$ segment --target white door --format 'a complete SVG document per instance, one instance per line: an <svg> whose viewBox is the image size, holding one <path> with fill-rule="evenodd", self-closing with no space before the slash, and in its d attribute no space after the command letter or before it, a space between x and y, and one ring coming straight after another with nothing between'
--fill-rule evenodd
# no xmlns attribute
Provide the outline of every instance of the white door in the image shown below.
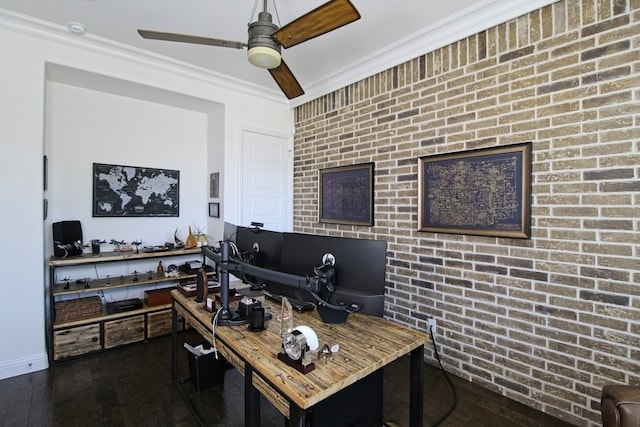
<svg viewBox="0 0 640 427"><path fill-rule="evenodd" d="M242 134L242 156L240 160L242 165L241 206L241 223L237 225L249 226L251 222L259 222L264 224L264 229L279 231L291 231L292 227L291 211L292 207L292 155L289 145L290 138L285 135L276 135L258 131L243 129Z"/></svg>

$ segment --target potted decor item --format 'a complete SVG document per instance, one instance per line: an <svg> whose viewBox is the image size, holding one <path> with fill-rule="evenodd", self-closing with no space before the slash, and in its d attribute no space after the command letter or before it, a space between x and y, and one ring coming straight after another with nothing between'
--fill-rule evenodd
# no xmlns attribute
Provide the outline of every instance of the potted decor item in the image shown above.
<svg viewBox="0 0 640 427"><path fill-rule="evenodd" d="M195 224L194 225L195 231L194 235L196 242L196 246L201 246L206 245L208 236L206 234L203 230L203 228Z"/></svg>

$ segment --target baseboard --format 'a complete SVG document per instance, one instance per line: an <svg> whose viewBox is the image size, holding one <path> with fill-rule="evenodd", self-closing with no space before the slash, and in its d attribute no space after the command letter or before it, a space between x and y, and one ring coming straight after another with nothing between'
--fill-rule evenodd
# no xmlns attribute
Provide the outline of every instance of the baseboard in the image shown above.
<svg viewBox="0 0 640 427"><path fill-rule="evenodd" d="M46 369L49 367L47 355L44 352L43 354L30 356L20 359L11 360L0 364L0 380L12 377L30 373Z"/></svg>

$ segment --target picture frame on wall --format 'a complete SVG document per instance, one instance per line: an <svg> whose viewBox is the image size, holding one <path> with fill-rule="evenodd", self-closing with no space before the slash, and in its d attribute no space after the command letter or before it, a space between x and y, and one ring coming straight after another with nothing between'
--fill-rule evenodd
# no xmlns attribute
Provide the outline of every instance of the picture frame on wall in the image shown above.
<svg viewBox="0 0 640 427"><path fill-rule="evenodd" d="M422 231L529 239L531 235L531 141L505 146L495 147L422 157L418 158L418 230Z"/></svg>
<svg viewBox="0 0 640 427"><path fill-rule="evenodd" d="M93 201L92 211L93 217L179 217L179 195L180 171L160 168L93 163Z"/></svg>
<svg viewBox="0 0 640 427"><path fill-rule="evenodd" d="M319 222L326 223L373 226L374 222L373 215L373 194L374 162L330 168L319 170Z"/></svg>
<svg viewBox="0 0 640 427"><path fill-rule="evenodd" d="M216 202L211 202L213 203L209 203L209 217L218 218L219 218L220 214L220 204Z"/></svg>
<svg viewBox="0 0 640 427"><path fill-rule="evenodd" d="M215 172L210 174L210 184L209 182L210 190L210 198L218 198L219 196L219 176L220 176L219 172Z"/></svg>
<svg viewBox="0 0 640 427"><path fill-rule="evenodd" d="M47 155L43 155L43 190L47 191L48 187L48 159Z"/></svg>

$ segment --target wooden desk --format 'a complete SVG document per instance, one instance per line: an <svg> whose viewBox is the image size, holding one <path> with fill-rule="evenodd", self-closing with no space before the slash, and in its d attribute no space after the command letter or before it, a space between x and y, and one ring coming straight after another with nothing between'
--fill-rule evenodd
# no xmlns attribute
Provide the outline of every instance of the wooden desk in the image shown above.
<svg viewBox="0 0 640 427"><path fill-rule="evenodd" d="M245 426L260 426L259 402L261 393L282 413L289 418L289 426L305 427L306 411L321 401L374 372L402 356L411 353L410 386L410 427L422 427L423 419L424 344L429 340L427 334L409 328L386 319L354 313L350 314L345 324L325 324L320 318L317 311L301 314L294 312L294 326L307 325L316 332L321 346L326 343L330 345L339 344L339 352L327 363L315 361L316 368L305 375L288 366L275 356L281 349L280 324L275 318L267 322L267 329L260 332L250 332L246 326L215 326L216 348L245 378ZM181 316L208 341L212 344L212 314L203 309L202 305L176 291L172 291L173 302L172 361L172 379L177 382L177 315Z"/></svg>

